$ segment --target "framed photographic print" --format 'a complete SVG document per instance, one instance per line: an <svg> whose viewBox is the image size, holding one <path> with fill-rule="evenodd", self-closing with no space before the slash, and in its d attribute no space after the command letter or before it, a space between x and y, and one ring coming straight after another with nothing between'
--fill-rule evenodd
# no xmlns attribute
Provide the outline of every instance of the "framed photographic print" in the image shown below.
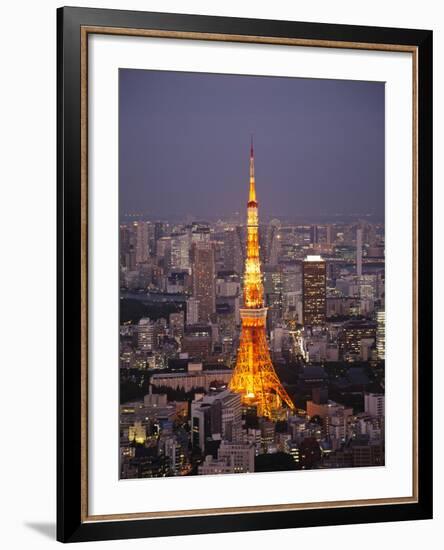
<svg viewBox="0 0 444 550"><path fill-rule="evenodd" d="M61 7L58 20L58 539L64 542L432 518L432 31Z"/></svg>

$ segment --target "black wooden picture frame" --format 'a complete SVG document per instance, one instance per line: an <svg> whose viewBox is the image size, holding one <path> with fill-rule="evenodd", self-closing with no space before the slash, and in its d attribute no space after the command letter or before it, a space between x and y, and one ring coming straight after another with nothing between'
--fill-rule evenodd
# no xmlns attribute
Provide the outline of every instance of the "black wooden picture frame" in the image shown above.
<svg viewBox="0 0 444 550"><path fill-rule="evenodd" d="M432 31L420 30L233 18L69 7L57 11L57 120L58 239L57 243L58 263L58 380L57 385L58 419L57 435L58 441L57 540L68 542L240 531L425 519L432 518ZM125 34L125 29L216 35L230 41L242 37L271 38L277 41L293 40L312 45L351 47L360 44L363 48L386 49L404 47L416 55L416 128L415 143L417 191L416 201L417 219L416 263L418 267L416 279L416 316L414 320L417 342L418 371L415 383L414 407L417 412L415 428L416 441L414 455L417 460L415 499L403 502L334 506L320 506L309 509L270 509L259 511L197 514L183 517L91 518L87 514L85 458L85 389L82 384L82 364L85 360L87 331L85 327L87 261L84 241L87 229L85 219L85 190L82 186L87 165L84 156L85 121L82 115L82 37L86 28L101 33L100 29L120 29L119 34Z"/></svg>

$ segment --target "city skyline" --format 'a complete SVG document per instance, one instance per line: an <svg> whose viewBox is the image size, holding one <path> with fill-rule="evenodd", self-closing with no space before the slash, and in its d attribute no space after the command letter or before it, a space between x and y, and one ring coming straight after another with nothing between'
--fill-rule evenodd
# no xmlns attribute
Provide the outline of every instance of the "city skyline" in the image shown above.
<svg viewBox="0 0 444 550"><path fill-rule="evenodd" d="M120 217L141 214L146 218L171 219L229 217L238 211L245 198L242 182L248 175L241 155L253 132L259 157L257 164L257 186L264 205L262 215L264 220L273 217L292 218L305 217L328 218L369 215L380 219L384 218L384 84L376 82L333 81L290 78L148 71L121 69L119 75L120 104L119 135Z"/></svg>
<svg viewBox="0 0 444 550"><path fill-rule="evenodd" d="M185 95L174 90L175 103L168 105L168 94L158 98L156 114L151 113L153 131L159 123L163 133L154 137L157 148L168 151L168 164L162 163L162 153L155 160L156 170L139 164L140 176L152 178L157 169L166 182L174 171L179 175L174 186L143 185L139 190L120 174L121 197L131 195L138 205L138 212L120 217L119 232L120 295L119 388L120 479L180 476L234 474L293 470L384 466L385 455L385 221L351 212L343 219L322 215L322 199L288 184L295 171L286 161L274 168L272 186L257 184L283 143L272 141L258 154L252 135L248 153L241 135L237 139L245 168L229 161L222 167L211 165L214 177L207 180L205 162L214 163L215 141L208 140L209 157L199 154L197 159L184 154L183 120L192 108ZM308 223L300 223L292 209L292 223L262 214L267 208L294 209L294 201L288 207L289 195L296 194ZM339 171L330 173L326 195L337 197L349 208L354 205L353 192L343 183L334 184ZM364 209L367 195L377 198L361 156L358 160L360 199ZM230 173L236 174L240 189L228 189L219 182ZM169 117L164 108L166 103L180 135L168 135ZM214 110L218 119L231 100L219 98ZM123 155L129 154L124 125L120 138ZM224 205L234 214L210 219ZM270 87L269 79L252 79L259 89ZM203 170L197 182L189 183L196 168ZM188 142L194 147L201 142L189 131ZM228 149L237 145L219 133ZM324 81L316 83L329 92L331 83ZM122 93L121 103L137 105ZM338 151L327 141L331 157ZM133 167L137 165L137 153L130 158ZM361 111L369 106L361 96ZM194 215L184 213L193 203ZM379 150L379 165L383 164L383 151ZM205 188L195 193L204 178ZM272 124L286 125L277 117ZM141 213L149 204L153 211Z"/></svg>

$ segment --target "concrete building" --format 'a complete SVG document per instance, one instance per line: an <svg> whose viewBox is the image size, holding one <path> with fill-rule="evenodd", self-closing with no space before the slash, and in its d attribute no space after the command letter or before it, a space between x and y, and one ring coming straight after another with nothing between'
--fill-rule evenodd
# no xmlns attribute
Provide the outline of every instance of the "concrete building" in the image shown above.
<svg viewBox="0 0 444 550"><path fill-rule="evenodd" d="M198 316L200 322L208 322L215 313L215 266L214 249L211 242L203 241L198 241L192 245L192 267L193 289L193 297L199 301Z"/></svg>
<svg viewBox="0 0 444 550"><path fill-rule="evenodd" d="M232 465L228 463L226 459L224 458L219 459L215 458L211 455L207 455L204 461L198 468L198 475L208 475L229 474L234 473Z"/></svg>
<svg viewBox="0 0 444 550"><path fill-rule="evenodd" d="M205 325L188 325L185 329L181 344L182 352L188 353L189 357L194 357L206 360L211 354L213 342L212 339L212 331L211 326Z"/></svg>
<svg viewBox="0 0 444 550"><path fill-rule="evenodd" d="M182 337L184 333L184 329L185 321L184 323L185 316L184 311L172 313L169 316L169 326L171 335L177 337Z"/></svg>
<svg viewBox="0 0 444 550"><path fill-rule="evenodd" d="M318 416L322 421L323 431L325 436L330 437L338 441L346 439L349 419L353 414L353 409L346 407L331 400L327 400L326 402L319 403L314 400L307 401L307 415L311 418Z"/></svg>
<svg viewBox="0 0 444 550"><path fill-rule="evenodd" d="M138 324L138 346L139 350L144 351L152 351L154 344L154 325L152 321L148 318L141 318Z"/></svg>
<svg viewBox="0 0 444 550"><path fill-rule="evenodd" d="M356 234L356 273L358 277L362 277L362 237L363 233L362 232L362 228L358 228Z"/></svg>
<svg viewBox="0 0 444 550"><path fill-rule="evenodd" d="M169 460L169 464L170 470L172 475L178 475L181 471L185 462L185 455L184 450L182 446L178 441L177 437L169 435L159 437L159 453L165 455Z"/></svg>
<svg viewBox="0 0 444 550"><path fill-rule="evenodd" d="M241 473L254 472L254 466L255 450L254 445L250 444L236 443L231 443L223 440L218 451L218 459L225 459L232 468L234 473Z"/></svg>
<svg viewBox="0 0 444 550"><path fill-rule="evenodd" d="M234 444L222 441L219 448L217 458L207 454L204 462L198 468L199 475L206 475L229 474L254 472L254 468L255 448L253 444Z"/></svg>
<svg viewBox="0 0 444 550"><path fill-rule="evenodd" d="M186 306L186 325L192 325L197 324L199 319L199 301L195 298L191 297L187 299Z"/></svg>
<svg viewBox="0 0 444 550"><path fill-rule="evenodd" d="M149 222L139 221L133 223L134 226L136 239L136 263L143 263L148 261L149 255Z"/></svg>
<svg viewBox="0 0 444 550"><path fill-rule="evenodd" d="M182 233L180 234L176 234L171 236L171 268L179 270L190 270L190 239L188 233Z"/></svg>
<svg viewBox="0 0 444 550"><path fill-rule="evenodd" d="M376 313L376 320L377 324L376 333L376 340L377 358L380 360L385 360L385 311L381 310Z"/></svg>
<svg viewBox="0 0 444 550"><path fill-rule="evenodd" d="M356 358L361 358L361 340L372 340L374 343L376 336L376 324L370 321L362 320L350 320L343 325L339 334L338 341L340 352L343 358L346 359L352 360Z"/></svg>
<svg viewBox="0 0 444 550"><path fill-rule="evenodd" d="M204 452L210 440L221 440L236 443L242 442L242 421L241 398L240 394L234 393L229 390L226 390L205 396L203 398L192 402L191 409L192 441L193 446L197 446Z"/></svg>
<svg viewBox="0 0 444 550"><path fill-rule="evenodd" d="M232 369L224 368L225 369L203 370L195 372L188 372L166 373L164 374L158 373L151 375L151 380L152 384L158 387L164 386L174 389L183 388L186 393L196 388L202 388L206 391L208 391L213 381L218 381L228 385L233 372Z"/></svg>
<svg viewBox="0 0 444 550"><path fill-rule="evenodd" d="M384 394L366 393L364 396L364 408L365 412L373 416L378 417L383 417L385 414L385 398Z"/></svg>

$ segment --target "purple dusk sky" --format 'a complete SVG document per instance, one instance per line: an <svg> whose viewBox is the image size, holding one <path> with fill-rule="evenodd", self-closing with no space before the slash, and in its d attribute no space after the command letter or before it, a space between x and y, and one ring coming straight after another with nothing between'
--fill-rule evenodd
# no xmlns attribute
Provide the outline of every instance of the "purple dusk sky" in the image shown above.
<svg viewBox="0 0 444 550"><path fill-rule="evenodd" d="M250 134L254 134L256 181L261 216L287 217L332 217L338 214L357 215L368 213L382 219L384 214L384 82L370 82L211 74L119 69L119 151L120 213L142 212L153 219L178 219L189 215L202 219L230 215L245 208L248 190L248 162Z"/></svg>

